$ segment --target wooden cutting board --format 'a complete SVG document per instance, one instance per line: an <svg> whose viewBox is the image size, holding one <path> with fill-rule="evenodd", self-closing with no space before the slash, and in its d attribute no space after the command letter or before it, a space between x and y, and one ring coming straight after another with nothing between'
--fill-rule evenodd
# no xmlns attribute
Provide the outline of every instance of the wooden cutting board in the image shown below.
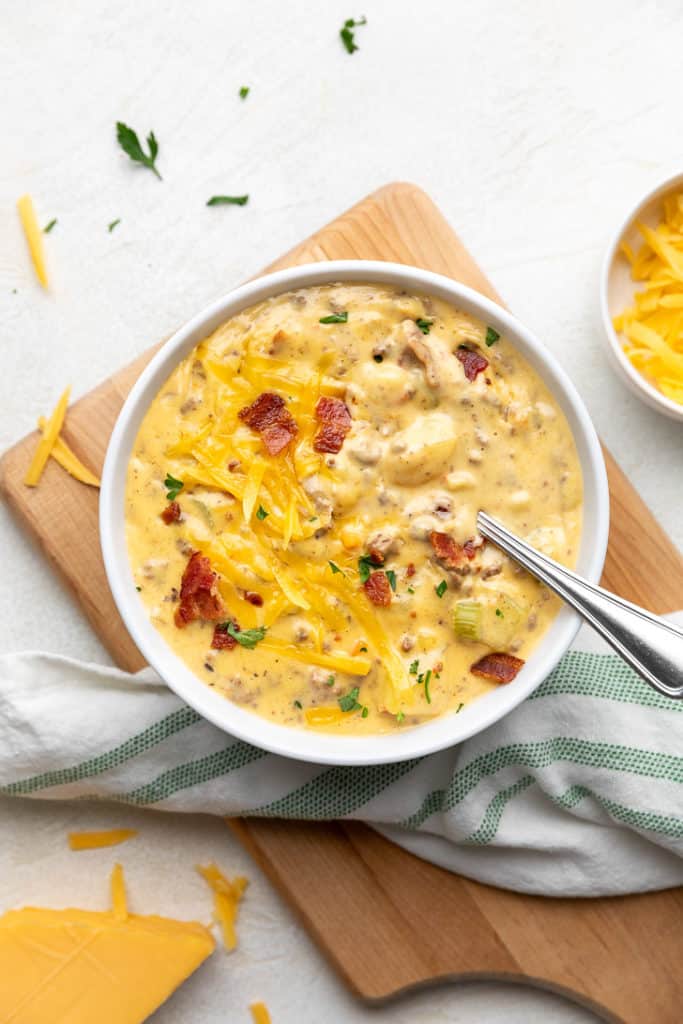
<svg viewBox="0 0 683 1024"><path fill-rule="evenodd" d="M348 985L365 1000L381 1000L415 985L439 979L504 978L561 991L610 1020L638 1024L678 1024L681 1020L680 964L683 959L683 890L610 899L573 900L523 896L469 881L420 861L357 823L299 823L262 820L231 821L231 827L299 915ZM8 502L68 584L102 641L120 666L135 671L144 664L116 612L104 574L97 533L97 493L68 477L51 459L39 488L28 489L21 483L36 442L34 434L20 442L2 458L0 485ZM451 276L475 288L496 301L502 301L429 198L414 185L398 183L374 193L273 264L268 270L324 259L369 258L409 263ZM606 453L612 504L612 526L603 583L614 591L659 613L683 607L683 559L611 457ZM150 350L70 408L64 436L86 465L99 472L112 427L127 392L154 350Z"/></svg>

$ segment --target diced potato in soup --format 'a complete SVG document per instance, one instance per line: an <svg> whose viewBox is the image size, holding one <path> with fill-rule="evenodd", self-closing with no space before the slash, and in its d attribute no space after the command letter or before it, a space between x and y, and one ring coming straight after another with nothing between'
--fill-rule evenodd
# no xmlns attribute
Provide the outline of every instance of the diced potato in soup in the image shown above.
<svg viewBox="0 0 683 1024"><path fill-rule="evenodd" d="M332 284L281 294L229 319L185 358L162 388L144 418L129 465L126 495L127 538L135 582L154 626L200 679L233 702L282 725L352 734L384 733L457 711L484 692L513 680L556 614L558 606L547 590L476 533L476 511L485 509L567 566L575 565L582 520L582 475L568 423L545 385L512 346L493 329L434 297L408 294L388 286Z"/></svg>

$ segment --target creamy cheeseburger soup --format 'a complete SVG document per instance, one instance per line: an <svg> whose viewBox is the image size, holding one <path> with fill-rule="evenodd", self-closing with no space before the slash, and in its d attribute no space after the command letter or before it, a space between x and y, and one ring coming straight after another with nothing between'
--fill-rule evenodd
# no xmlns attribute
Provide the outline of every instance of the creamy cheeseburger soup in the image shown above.
<svg viewBox="0 0 683 1024"><path fill-rule="evenodd" d="M232 317L185 358L160 391L145 416L129 464L126 494L127 538L135 582L153 625L199 678L233 702L282 725L361 734L399 729L461 708L491 688L512 681L557 612L557 604L547 590L476 533L476 513L481 507L565 565L575 565L582 515L582 477L573 439L563 414L538 376L503 336L445 301L384 286L336 283L278 295Z"/></svg>

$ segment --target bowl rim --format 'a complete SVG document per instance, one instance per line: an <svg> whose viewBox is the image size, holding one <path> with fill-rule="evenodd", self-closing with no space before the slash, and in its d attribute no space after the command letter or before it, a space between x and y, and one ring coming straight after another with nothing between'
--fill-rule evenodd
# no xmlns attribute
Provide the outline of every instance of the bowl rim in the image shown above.
<svg viewBox="0 0 683 1024"><path fill-rule="evenodd" d="M683 187L683 172L678 172L661 180L636 202L622 219L612 236L604 256L600 276L600 306L607 344L607 351L611 359L612 364L632 392L652 408L673 419L683 422L683 406L664 395L633 366L624 353L618 334L614 328L608 300L610 274L615 261L619 256L619 245L629 229L645 207L677 187Z"/></svg>
<svg viewBox="0 0 683 1024"><path fill-rule="evenodd" d="M505 334L544 381L567 418L579 456L583 478L583 516L579 561L581 573L594 583L600 579L606 553L609 524L609 495L606 471L600 443L582 399L555 357L511 313L473 289L446 276L407 265L380 261L342 260L305 264L268 274L238 286L193 317L164 343L136 380L119 414L108 445L102 475L99 507L100 539L106 574L115 604L136 646L170 689L206 719L234 737L267 751L310 763L337 765L372 765L410 760L456 745L493 724L524 700L550 673L572 642L581 623L578 614L565 605L559 612L515 681L476 698L461 714L451 713L403 731L348 737L278 725L240 707L214 691L188 668L153 626L135 588L125 540L124 494L127 464L141 422L152 400L179 361L200 341L236 312L280 292L338 281L395 285L424 294L439 296L478 317Z"/></svg>

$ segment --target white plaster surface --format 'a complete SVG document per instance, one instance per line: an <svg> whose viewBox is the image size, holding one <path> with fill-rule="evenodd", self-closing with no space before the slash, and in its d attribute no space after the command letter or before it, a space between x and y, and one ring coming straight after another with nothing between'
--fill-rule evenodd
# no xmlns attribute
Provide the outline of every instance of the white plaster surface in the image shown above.
<svg viewBox="0 0 683 1024"><path fill-rule="evenodd" d="M675 0L465 2L366 0L357 11L344 3L208 0L193 2L73 0L67 5L32 0L6 7L0 39L0 91L3 115L0 172L0 450L30 430L68 381L78 396L215 298L367 193L392 178L414 180L434 198L512 308L555 352L578 386L601 434L678 545L682 544L681 426L646 408L614 378L603 354L597 290L601 257L614 227L643 191L680 167L680 45L683 11ZM0 801L0 909L24 902L102 906L113 851L71 855L64 841L67 829L138 822L142 837L118 851L128 870L134 906L146 910L206 917L208 901L191 865L212 856L227 870L245 869L253 880L242 921L242 948L228 960L220 953L155 1017L162 1024L245 1020L251 999L266 998L276 1024L311 1021L576 1022L596 1019L555 996L490 984L439 987L380 1010L362 1008L347 994L291 915L220 822L102 808ZM40 555L0 506L3 579L0 585L0 650L35 647L100 661L108 658ZM46 241L52 288L42 293L31 272L13 203L24 190L35 197L41 223L59 218ZM159 137L162 181L128 163L113 141L117 118ZM369 24L356 32L360 51L348 57L336 35L344 18L365 13ZM208 209L204 204L212 193L244 193L250 192L249 206ZM244 103L236 95L241 84L252 88ZM109 235L106 225L118 216L122 223Z"/></svg>

